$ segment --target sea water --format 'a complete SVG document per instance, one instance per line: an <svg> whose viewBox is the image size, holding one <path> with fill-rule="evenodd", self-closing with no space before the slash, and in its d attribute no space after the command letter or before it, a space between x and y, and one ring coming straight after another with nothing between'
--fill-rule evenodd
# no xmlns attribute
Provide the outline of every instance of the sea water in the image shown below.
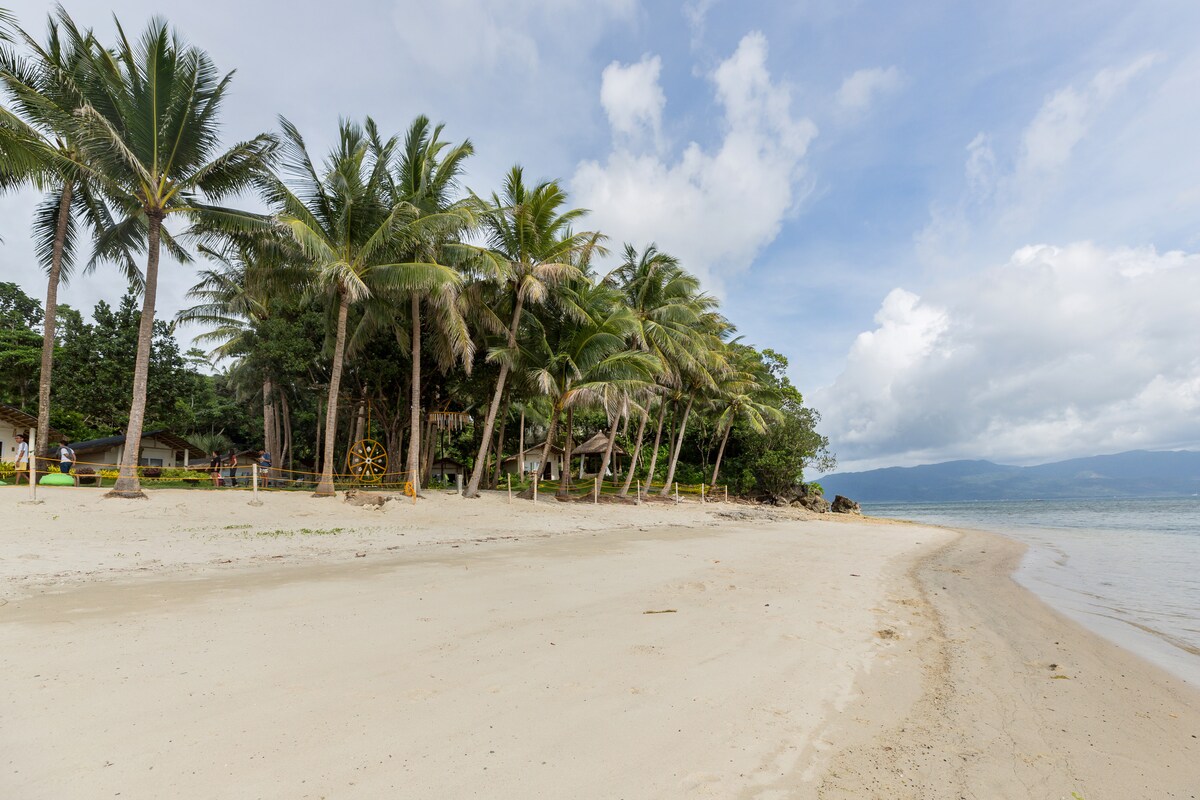
<svg viewBox="0 0 1200 800"><path fill-rule="evenodd" d="M1200 686L1200 497L1170 499L1073 500L891 504L863 504L864 514L997 532L1029 544L1029 549L1014 577L1060 611L1110 639L1192 683Z"/></svg>

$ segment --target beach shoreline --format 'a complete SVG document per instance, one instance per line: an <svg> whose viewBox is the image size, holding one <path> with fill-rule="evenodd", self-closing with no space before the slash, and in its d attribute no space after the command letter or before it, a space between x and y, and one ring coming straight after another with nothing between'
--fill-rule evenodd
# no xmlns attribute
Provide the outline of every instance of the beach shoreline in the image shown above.
<svg viewBox="0 0 1200 800"><path fill-rule="evenodd" d="M239 494L162 490L145 501L114 501L64 489L39 506L13 506L22 524L0 542L0 664L11 688L0 726L0 787L7 796L238 797L797 797L801 798L1116 797L1194 797L1200 694L1057 613L1011 579L1021 546L992 534L735 504L602 506L431 496L415 505L397 500L376 511L294 494L268 494L259 508Z"/></svg>

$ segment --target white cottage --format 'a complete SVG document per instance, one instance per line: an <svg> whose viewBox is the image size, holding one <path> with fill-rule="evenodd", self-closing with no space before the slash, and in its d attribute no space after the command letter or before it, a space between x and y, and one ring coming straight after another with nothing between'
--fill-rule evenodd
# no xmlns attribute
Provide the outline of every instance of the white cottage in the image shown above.
<svg viewBox="0 0 1200 800"><path fill-rule="evenodd" d="M143 433L138 464L144 466L174 468L198 467L207 464L205 453L190 442L166 430L158 430ZM70 444L80 465L120 465L124 452L126 436L120 435Z"/></svg>
<svg viewBox="0 0 1200 800"><path fill-rule="evenodd" d="M545 442L527 448L524 452L509 457L502 462L502 472L515 475L522 473L529 475L537 472ZM558 480L561 472L563 449L552 445L548 462L541 471L542 480Z"/></svg>
<svg viewBox="0 0 1200 800"><path fill-rule="evenodd" d="M28 437L32 431L36 430L37 418L11 406L0 404L0 461L14 462L16 454L16 435L22 434ZM57 448L58 442L58 433L51 428L50 434L52 440L48 443L35 443L38 450L43 450L47 444Z"/></svg>

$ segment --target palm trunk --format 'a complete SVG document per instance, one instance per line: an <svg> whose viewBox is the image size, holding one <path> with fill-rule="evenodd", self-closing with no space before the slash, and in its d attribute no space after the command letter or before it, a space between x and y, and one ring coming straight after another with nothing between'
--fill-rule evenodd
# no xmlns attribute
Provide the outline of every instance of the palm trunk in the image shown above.
<svg viewBox="0 0 1200 800"><path fill-rule="evenodd" d="M553 438L556 431L560 411L556 406L552 411L552 413L542 453L538 462L537 473L534 479L540 482L545 467L547 463L552 446Z"/></svg>
<svg viewBox="0 0 1200 800"><path fill-rule="evenodd" d="M480 448L473 467L469 483L464 492L465 497L477 497L480 484L486 469L486 461L493 431L509 369L507 363L502 363L495 390L485 422ZM523 303L523 298L518 287L515 291L516 298L513 315L508 334L508 346L511 351L516 345L516 335Z"/></svg>
<svg viewBox="0 0 1200 800"><path fill-rule="evenodd" d="M732 417L725 429L717 455L714 467L713 475L711 480L710 489L715 491L717 485L717 481L725 449L733 423Z"/></svg>
<svg viewBox="0 0 1200 800"><path fill-rule="evenodd" d="M281 452L276 455L281 466L285 464L290 471L292 467L292 455L293 451L292 442L292 427L291 422L290 407L287 401L286 392L280 392L281 411L283 422L283 440L281 444Z"/></svg>
<svg viewBox="0 0 1200 800"><path fill-rule="evenodd" d="M635 450L633 452L627 474L625 480L619 493L619 497L626 497L634 477L634 473L642 448L644 431L648 417L649 411L648 406L642 413L636 438Z"/></svg>
<svg viewBox="0 0 1200 800"><path fill-rule="evenodd" d="M518 466L521 480L524 480L525 474L524 466L525 460L524 456L525 448L525 411L524 406L522 404L520 420L519 437Z"/></svg>
<svg viewBox="0 0 1200 800"><path fill-rule="evenodd" d="M493 488L499 488L506 431L508 419L511 409L511 392L506 392L504 413L499 417L501 421L499 431L496 448L492 484Z"/></svg>
<svg viewBox="0 0 1200 800"><path fill-rule="evenodd" d="M694 396L690 396L679 424L679 428L672 455L669 464L668 471L664 485L660 493L661 496L667 496L674 477L687 423L694 400Z"/></svg>
<svg viewBox="0 0 1200 800"><path fill-rule="evenodd" d="M320 497L335 496L334 474L334 457L337 421L338 401L343 364L349 302L349 298L344 291L339 293L339 304L333 361L327 401L322 474L314 495Z"/></svg>
<svg viewBox="0 0 1200 800"><path fill-rule="evenodd" d="M605 452L600 465L598 475L601 485L604 481L606 472L612 457L619 425L623 415L623 411L618 411L618 415L614 419L611 426Z"/></svg>
<svg viewBox="0 0 1200 800"><path fill-rule="evenodd" d="M131 405L119 475L112 490L106 496L111 497L144 498L137 470L145 413L149 363L152 344L160 249L160 240L163 214L160 210L148 214L148 254L144 285L144 296L138 334L138 344L134 369Z"/></svg>
<svg viewBox="0 0 1200 800"><path fill-rule="evenodd" d="M666 414L667 402L665 398L660 402L660 411L655 438L646 478L647 490L652 482L656 467L662 432Z"/></svg>
<svg viewBox="0 0 1200 800"><path fill-rule="evenodd" d="M65 181L62 189L48 279L47 294L43 324L43 341L39 382L36 442L42 453L49 454L50 398L55 340L57 300L65 241L70 218L74 187L72 181Z"/></svg>
<svg viewBox="0 0 1200 800"><path fill-rule="evenodd" d="M414 494L419 494L421 481L420 471L421 467L420 455L421 451L420 406L421 366L420 362L421 344L420 296L414 291L411 300L412 325L411 348L412 365L411 370L411 395L410 416L411 436L409 444L407 470L409 474L408 478L412 483Z"/></svg>
<svg viewBox="0 0 1200 800"><path fill-rule="evenodd" d="M563 468L560 472L560 485L558 491L559 496L568 494L570 490L573 441L573 415L574 407L570 406L567 411L567 419L565 433Z"/></svg>
<svg viewBox="0 0 1200 800"><path fill-rule="evenodd" d="M276 429L274 402L272 398L272 380L268 377L264 377L262 386L263 400L263 447L276 458L280 456L277 450L273 449Z"/></svg>

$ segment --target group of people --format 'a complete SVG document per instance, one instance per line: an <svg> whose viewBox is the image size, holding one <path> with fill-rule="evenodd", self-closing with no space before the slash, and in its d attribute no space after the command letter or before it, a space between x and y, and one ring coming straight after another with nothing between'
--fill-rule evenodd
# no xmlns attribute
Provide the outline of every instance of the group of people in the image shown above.
<svg viewBox="0 0 1200 800"><path fill-rule="evenodd" d="M223 459L218 451L212 451L209 469L214 487L221 487L226 479L231 487L238 487L237 477L238 459L237 453L231 449ZM264 489L269 486L272 461L270 453L265 450L258 450L254 461L258 466L258 473L260 484ZM223 478L221 472L222 468L226 469L227 475Z"/></svg>
<svg viewBox="0 0 1200 800"><path fill-rule="evenodd" d="M30 454L29 450L28 437L24 434L18 433L16 437L16 451L14 483L18 484L23 480L27 483L29 482ZM65 475L70 475L75 466L76 458L75 453L66 439L61 439L59 445L57 454L60 461L60 472Z"/></svg>
<svg viewBox="0 0 1200 800"><path fill-rule="evenodd" d="M221 487L227 479L229 486L238 487L237 477L238 459L237 453L232 448L224 459L218 451L213 451L209 467L214 487ZM28 438L25 434L16 434L15 483L29 482L30 458ZM60 441L57 453L60 463L60 474L71 475L76 463L76 456L68 441L64 439ZM272 463L271 454L265 450L258 450L254 460L258 467L259 484L264 487L269 486ZM227 476L223 478L221 471L224 467L227 471Z"/></svg>

